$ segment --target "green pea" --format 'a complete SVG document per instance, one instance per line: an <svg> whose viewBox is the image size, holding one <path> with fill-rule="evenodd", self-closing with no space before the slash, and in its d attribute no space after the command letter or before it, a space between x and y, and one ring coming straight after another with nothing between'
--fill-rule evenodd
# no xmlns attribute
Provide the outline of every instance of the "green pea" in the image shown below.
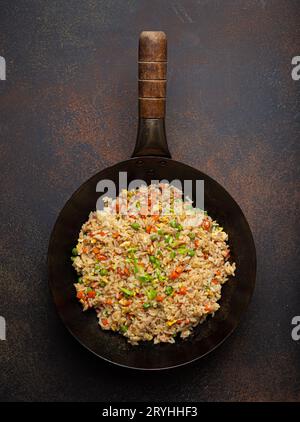
<svg viewBox="0 0 300 422"><path fill-rule="evenodd" d="M73 256L77 256L78 254L77 248L75 246L72 250L72 254Z"/></svg>
<svg viewBox="0 0 300 422"><path fill-rule="evenodd" d="M107 275L108 274L108 270L103 268L103 269L100 270L100 275L103 276Z"/></svg>
<svg viewBox="0 0 300 422"><path fill-rule="evenodd" d="M128 329L129 328L125 325L122 325L119 330L120 332L120 333L124 334Z"/></svg>
<svg viewBox="0 0 300 422"><path fill-rule="evenodd" d="M195 251L191 249L189 251L188 249L188 254L191 258L192 257L195 255Z"/></svg>
<svg viewBox="0 0 300 422"><path fill-rule="evenodd" d="M140 225L139 224L135 222L136 223L132 223L131 226L134 230L138 230L140 227Z"/></svg>
<svg viewBox="0 0 300 422"><path fill-rule="evenodd" d="M143 306L144 309L147 309L151 307L151 304L149 303L144 303Z"/></svg>

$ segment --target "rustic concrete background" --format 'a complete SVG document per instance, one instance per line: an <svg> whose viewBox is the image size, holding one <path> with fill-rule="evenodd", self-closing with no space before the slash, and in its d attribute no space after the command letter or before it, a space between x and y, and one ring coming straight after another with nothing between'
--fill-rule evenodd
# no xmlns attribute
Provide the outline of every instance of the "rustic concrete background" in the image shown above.
<svg viewBox="0 0 300 422"><path fill-rule="evenodd" d="M300 6L298 1L233 1L210 0L188 1L122 1L2 1L0 7L0 54L7 59L7 82L0 81L1 197L1 250L0 315L7 317L7 342L0 342L0 400L51 400L170 400L229 401L300 400L300 344L291 340L291 318L299 313L299 267L297 259L297 247L299 195L296 186L299 175L300 83L291 79L291 57L300 54ZM200 169L220 182L237 200L249 220L256 242L258 258L257 288L250 307L238 329L222 347L203 360L182 369L161 373L137 373L114 367L95 358L79 346L67 333L57 317L47 286L46 255L49 236L59 211L73 191L84 181L102 168L129 157L133 149L136 131L137 100L137 41L140 30L166 30L169 42L168 100L167 132L172 156Z"/></svg>

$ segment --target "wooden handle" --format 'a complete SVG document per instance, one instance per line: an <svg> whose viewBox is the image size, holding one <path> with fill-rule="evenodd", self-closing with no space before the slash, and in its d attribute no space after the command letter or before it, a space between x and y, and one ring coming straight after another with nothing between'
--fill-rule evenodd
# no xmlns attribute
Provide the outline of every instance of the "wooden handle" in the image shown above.
<svg viewBox="0 0 300 422"><path fill-rule="evenodd" d="M167 42L166 33L159 31L144 31L140 34L139 43L139 56L138 60L139 76L138 86L139 90L139 118L165 118L166 88L167 56Z"/></svg>

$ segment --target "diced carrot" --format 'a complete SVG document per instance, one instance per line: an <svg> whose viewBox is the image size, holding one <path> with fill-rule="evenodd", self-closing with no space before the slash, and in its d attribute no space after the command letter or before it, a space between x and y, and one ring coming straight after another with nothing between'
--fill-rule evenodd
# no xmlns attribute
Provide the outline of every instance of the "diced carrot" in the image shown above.
<svg viewBox="0 0 300 422"><path fill-rule="evenodd" d="M114 302L110 299L108 299L108 301L107 299L105 303L108 305L112 305L113 303Z"/></svg>
<svg viewBox="0 0 300 422"><path fill-rule="evenodd" d="M181 266L177 266L175 269L176 273L180 274L179 275L183 272L184 268Z"/></svg>
<svg viewBox="0 0 300 422"><path fill-rule="evenodd" d="M94 291L89 291L87 294L88 298L94 298L96 296L96 292Z"/></svg>
<svg viewBox="0 0 300 422"><path fill-rule="evenodd" d="M101 231L97 233L100 235L103 236L107 235L106 234L106 233L102 231Z"/></svg>
<svg viewBox="0 0 300 422"><path fill-rule="evenodd" d="M128 270L129 269L125 267L123 271L124 275L130 276L128 275L130 275L130 271Z"/></svg>
<svg viewBox="0 0 300 422"><path fill-rule="evenodd" d="M156 297L156 301L158 302L162 302L164 299L164 297L159 295L157 296Z"/></svg>
<svg viewBox="0 0 300 422"><path fill-rule="evenodd" d="M221 271L220 270L216 270L215 273L217 276L221 275Z"/></svg>
<svg viewBox="0 0 300 422"><path fill-rule="evenodd" d="M173 280L177 279L179 276L179 274L175 271L174 271L170 274L170 278Z"/></svg>
<svg viewBox="0 0 300 422"><path fill-rule="evenodd" d="M115 205L116 213L119 213L120 209L119 201L117 200Z"/></svg>
<svg viewBox="0 0 300 422"><path fill-rule="evenodd" d="M212 282L213 284L218 285L219 283L220 282L216 279L213 279Z"/></svg>
<svg viewBox="0 0 300 422"><path fill-rule="evenodd" d="M160 216L158 215L153 215L152 218L156 223L158 221Z"/></svg>
<svg viewBox="0 0 300 422"><path fill-rule="evenodd" d="M151 233L152 227L153 226L149 225L146 227L146 231L149 235Z"/></svg>
<svg viewBox="0 0 300 422"><path fill-rule="evenodd" d="M109 322L108 321L106 318L102 318L101 320L102 324L106 326L106 324L107 326Z"/></svg>
<svg viewBox="0 0 300 422"><path fill-rule="evenodd" d="M86 247L83 248L83 253L86 253L84 254L88 253L88 248Z"/></svg>
<svg viewBox="0 0 300 422"><path fill-rule="evenodd" d="M100 252L99 248L96 247L95 246L92 250L94 254L99 254Z"/></svg>
<svg viewBox="0 0 300 422"><path fill-rule="evenodd" d="M203 252L203 257L206 261L208 258L208 254L205 252Z"/></svg>
<svg viewBox="0 0 300 422"><path fill-rule="evenodd" d="M105 255L101 254L97 254L96 257L99 261L103 261L107 259L107 257Z"/></svg>
<svg viewBox="0 0 300 422"><path fill-rule="evenodd" d="M117 238L121 235L120 234L119 232L115 232L112 234L113 238L117 239L115 238Z"/></svg>
<svg viewBox="0 0 300 422"><path fill-rule="evenodd" d="M199 246L199 240L196 239L194 242L195 247L198 248Z"/></svg>
<svg viewBox="0 0 300 422"><path fill-rule="evenodd" d="M78 292L77 293L77 298L79 299L83 299L84 297L84 292L80 291Z"/></svg>
<svg viewBox="0 0 300 422"><path fill-rule="evenodd" d="M208 304L204 306L206 307L204 308L206 312L211 312L212 309L210 305Z"/></svg>
<svg viewBox="0 0 300 422"><path fill-rule="evenodd" d="M184 286L183 286L179 289L178 293L181 295L185 295L187 292L187 288Z"/></svg>
<svg viewBox="0 0 300 422"><path fill-rule="evenodd" d="M205 219L204 219L201 225L201 226L204 230L209 231L211 225L209 220Z"/></svg>

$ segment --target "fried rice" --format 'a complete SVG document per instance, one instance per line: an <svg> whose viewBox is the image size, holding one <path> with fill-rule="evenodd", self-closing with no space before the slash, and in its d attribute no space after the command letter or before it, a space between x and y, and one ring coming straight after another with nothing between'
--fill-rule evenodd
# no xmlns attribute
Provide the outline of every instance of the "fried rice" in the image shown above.
<svg viewBox="0 0 300 422"><path fill-rule="evenodd" d="M75 284L78 299L85 310L95 308L101 329L118 332L127 338L131 344L136 345L141 341L165 342L174 343L177 337L185 338L191 335L193 328L218 310L222 286L235 271L235 263L230 261L230 250L227 242L228 236L220 225L202 210L193 207L192 202L187 198L182 199L182 192L174 186L166 184L143 186L133 190L123 190L116 199L106 198L104 210L91 212L88 221L83 225L79 235L77 246L73 250L72 262L79 278Z"/></svg>

